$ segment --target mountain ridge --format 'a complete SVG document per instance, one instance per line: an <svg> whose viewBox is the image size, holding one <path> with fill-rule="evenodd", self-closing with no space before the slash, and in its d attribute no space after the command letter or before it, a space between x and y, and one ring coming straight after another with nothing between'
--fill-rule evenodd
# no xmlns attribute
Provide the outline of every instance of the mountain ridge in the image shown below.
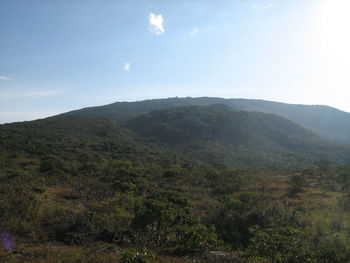
<svg viewBox="0 0 350 263"><path fill-rule="evenodd" d="M284 117L313 131L319 135L330 140L350 144L350 113L345 112L328 106L320 105L286 104L287 103L250 99L227 99L211 97L207 97L191 98L193 97L179 98L173 98L148 100L133 102L117 102L102 106L84 108L62 114L63 115L82 115L115 119L129 119L154 110L166 108L186 106L206 106L216 104L222 104L230 107L235 110L252 111L275 114Z"/></svg>
<svg viewBox="0 0 350 263"><path fill-rule="evenodd" d="M304 167L322 159L327 159L338 165L350 163L350 147L345 144L335 143L323 139L299 125L285 118L272 114L257 112L238 111L224 105L175 107L156 110L124 120L117 120L87 116L77 116L61 115L35 121L0 125L0 149L6 152L13 152L20 151L31 155L35 153L40 155L53 153L75 159L74 154L80 152L84 155L102 154L111 158L130 158L134 154L139 155L142 151L145 158L151 157L148 153L153 152L160 156L169 156L213 163L222 163L230 166L245 167L259 167L268 166L295 167L300 166Z"/></svg>

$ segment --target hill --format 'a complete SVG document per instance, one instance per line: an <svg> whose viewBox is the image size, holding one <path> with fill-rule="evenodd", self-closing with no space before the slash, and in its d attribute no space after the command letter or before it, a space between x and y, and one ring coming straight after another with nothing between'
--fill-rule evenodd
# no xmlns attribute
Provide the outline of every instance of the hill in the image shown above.
<svg viewBox="0 0 350 263"><path fill-rule="evenodd" d="M235 110L250 111L255 111L274 114L286 118L311 130L323 137L334 141L343 142L350 144L350 113L344 112L328 106L312 105L299 105L260 100L240 99L228 99L204 97L200 98L175 98L148 100L136 102L118 102L103 106L86 108L66 113L65 115L79 115L101 117L115 119L128 119L148 112L154 110L174 107L191 106L206 106L214 104L220 104L228 106Z"/></svg>
<svg viewBox="0 0 350 263"><path fill-rule="evenodd" d="M282 166L309 165L320 159L330 160L337 164L343 164L350 163L350 148L323 140L313 133L298 125L284 118L275 115L256 112L235 111L228 107L220 105L213 105L209 106L195 106L174 108L152 111L148 114L142 115L127 121L127 127L142 136L149 138L152 142L159 143L163 146L177 151L184 155L194 156L207 162L222 162L230 165L251 167L271 165Z"/></svg>
<svg viewBox="0 0 350 263"><path fill-rule="evenodd" d="M115 120L85 116L58 116L36 121L0 125L0 235L5 246L0 251L0 259L6 262L47 262L54 263L65 262L174 263L197 262L202 263L225 262L241 262L263 263L273 261L307 263L342 263L350 261L350 166L333 167L326 160L310 164L319 158L329 158L338 164L349 160L349 148L320 139L311 132L284 118L266 113L237 111L221 105L168 108L154 111L125 120Z"/></svg>
<svg viewBox="0 0 350 263"><path fill-rule="evenodd" d="M141 163L150 159L154 160L163 155L166 156L161 148L144 140L125 127L122 122L113 120L92 117L74 116L60 116L58 117L52 117L40 120L0 125L0 150L3 154L19 156L23 155L42 159L43 160L50 156L54 156L72 165L76 162L78 163L84 160L85 164L90 163L97 163L105 158L109 159L128 160L136 160Z"/></svg>
<svg viewBox="0 0 350 263"><path fill-rule="evenodd" d="M74 160L88 156L100 155L107 158L141 160L157 158L182 158L213 163L220 163L238 167L260 167L264 166L287 167L305 167L321 159L328 160L338 165L350 163L350 147L324 140L308 130L284 118L274 115L265 113L237 111L222 105L213 105L209 106L199 106L179 107L153 111L127 120L115 120L86 116L69 116L63 115L35 121L9 124L0 126L1 145L7 152L32 154L40 156L54 154L65 160Z"/></svg>

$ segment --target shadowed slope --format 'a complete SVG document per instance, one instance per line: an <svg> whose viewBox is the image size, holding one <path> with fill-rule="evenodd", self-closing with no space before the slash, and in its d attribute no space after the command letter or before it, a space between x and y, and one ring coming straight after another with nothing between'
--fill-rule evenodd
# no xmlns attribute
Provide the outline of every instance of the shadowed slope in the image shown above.
<svg viewBox="0 0 350 263"><path fill-rule="evenodd" d="M222 104L230 107L236 110L251 111L255 111L274 114L284 117L313 131L321 136L332 140L346 143L350 143L350 114L327 106L313 105L299 105L260 100L240 99L229 99L202 97L203 98L191 98L176 98L149 100L136 102L118 102L103 106L86 108L66 113L66 115L79 115L119 119L128 119L148 112L154 110L174 107L189 106L205 106L215 104Z"/></svg>
<svg viewBox="0 0 350 263"><path fill-rule="evenodd" d="M309 164L319 159L328 159L340 163L350 162L350 149L337 144L333 144L323 140L313 133L286 119L275 115L253 112L234 111L228 107L220 105L200 107L196 106L175 108L154 111L127 121L127 126L137 133L148 138L154 142L164 144L171 149L175 149L191 156L196 156L203 160L218 162L222 161L237 165L249 166L272 165L294 165L298 163Z"/></svg>

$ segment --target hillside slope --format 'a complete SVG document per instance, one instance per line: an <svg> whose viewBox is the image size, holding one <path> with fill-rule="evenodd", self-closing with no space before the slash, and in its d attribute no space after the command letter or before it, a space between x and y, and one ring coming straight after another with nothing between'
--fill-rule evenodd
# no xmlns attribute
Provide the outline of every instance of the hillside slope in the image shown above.
<svg viewBox="0 0 350 263"><path fill-rule="evenodd" d="M127 127L140 135L148 138L152 141L190 156L195 156L207 162L223 162L229 164L251 167L269 165L284 166L301 164L308 165L320 159L327 159L339 164L344 164L350 162L350 148L325 141L302 127L284 118L275 115L255 112L236 111L221 105L213 105L209 106L197 106L173 108L154 111L127 121Z"/></svg>
<svg viewBox="0 0 350 263"><path fill-rule="evenodd" d="M328 161L320 161L302 169L315 160L327 158L338 164L349 162L350 148L320 139L309 131L279 116L263 113L236 111L222 105L181 107L159 110L123 121L85 116L58 116L36 121L0 125L0 236L9 243L0 252L0 258L8 262L26 263L43 262L92 262L127 262L182 263L245 262L264 263L272 261L275 254L284 262L308 263L313 262L342 263L350 261L350 206L350 166L332 167Z"/></svg>
<svg viewBox="0 0 350 263"><path fill-rule="evenodd" d="M338 165L350 163L350 147L323 140L313 133L286 119L275 115L263 113L236 111L226 106L220 105L179 107L154 111L147 114L126 120L114 120L84 116L58 116L36 121L0 125L0 149L5 152L14 153L22 153L39 156L54 154L65 160L73 160L81 158L95 159L95 155L105 158L141 160L151 160L165 158L182 158L213 163L223 163L231 166L248 167L277 166L290 167L307 166L321 159L327 159Z"/></svg>
<svg viewBox="0 0 350 263"><path fill-rule="evenodd" d="M66 113L64 115L79 115L119 119L128 119L148 112L154 110L174 107L189 106L205 106L215 104L222 104L230 107L236 110L251 111L255 111L274 114L284 117L313 131L321 136L331 140L350 144L350 113L344 112L328 106L312 105L299 105L260 100L242 99L228 99L204 97L200 98L175 98L148 100L136 102L118 102L103 106L86 108Z"/></svg>
<svg viewBox="0 0 350 263"><path fill-rule="evenodd" d="M163 155L166 159L168 155L155 145L148 143L128 129L124 127L122 123L117 121L99 118L76 116L60 116L34 121L15 123L0 125L0 153L9 156L13 155L18 156L22 155L31 157L44 159L53 155L73 166L77 163L82 162L86 164L90 163L95 165L105 159L134 160L141 163L151 160L160 160Z"/></svg>

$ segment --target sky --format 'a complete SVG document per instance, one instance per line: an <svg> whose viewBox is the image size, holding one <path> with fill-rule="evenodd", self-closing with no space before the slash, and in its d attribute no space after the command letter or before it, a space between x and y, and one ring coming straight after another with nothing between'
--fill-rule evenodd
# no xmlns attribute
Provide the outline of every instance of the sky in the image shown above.
<svg viewBox="0 0 350 263"><path fill-rule="evenodd" d="M227 98L263 99L298 104L321 104L331 106L350 113L350 0L192 0L160 0L156 1L134 0L0 0L0 123L38 119L85 107L102 105L120 101L132 101L156 98L213 96Z"/></svg>

